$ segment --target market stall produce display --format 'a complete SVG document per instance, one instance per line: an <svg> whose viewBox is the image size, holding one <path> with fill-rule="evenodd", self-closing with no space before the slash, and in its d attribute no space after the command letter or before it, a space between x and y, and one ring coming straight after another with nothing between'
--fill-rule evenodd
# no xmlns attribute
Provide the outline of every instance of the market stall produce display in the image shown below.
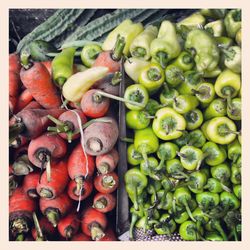
<svg viewBox="0 0 250 250"><path fill-rule="evenodd" d="M9 109L10 113L9 128L10 161L9 170L9 202L10 240L18 241L29 240L113 241L124 238L123 233L129 235L127 240L241 241L241 35L241 9L168 10L144 9L117 9L96 17L97 10L63 9L57 11L47 20L22 39L17 46L17 52L9 54Z"/></svg>

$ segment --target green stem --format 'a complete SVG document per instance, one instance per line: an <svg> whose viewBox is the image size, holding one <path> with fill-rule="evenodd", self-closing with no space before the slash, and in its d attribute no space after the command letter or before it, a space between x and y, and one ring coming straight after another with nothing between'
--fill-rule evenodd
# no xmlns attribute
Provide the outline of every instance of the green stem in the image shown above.
<svg viewBox="0 0 250 250"><path fill-rule="evenodd" d="M121 58L123 54L123 50L125 46L126 42L125 44L125 38L120 36L119 34L117 37L117 39L115 45L115 47L113 51L112 50L112 54L111 56L114 61L119 61Z"/></svg>
<svg viewBox="0 0 250 250"><path fill-rule="evenodd" d="M111 81L111 83L114 87L115 86L121 83L122 77L122 73L118 71L119 72L115 72L113 77Z"/></svg>
<svg viewBox="0 0 250 250"><path fill-rule="evenodd" d="M185 207L188 214L192 221L196 222L195 218L193 216L188 204L187 200L183 200L185 201L183 203Z"/></svg>
<svg viewBox="0 0 250 250"><path fill-rule="evenodd" d="M120 137L120 141L129 143L133 143L134 141L134 139L132 138L124 137Z"/></svg>
<svg viewBox="0 0 250 250"><path fill-rule="evenodd" d="M129 235L129 239L132 240L134 239L133 234L133 230L136 223L138 219L138 216L136 214L132 213L131 223L130 224Z"/></svg>
<svg viewBox="0 0 250 250"><path fill-rule="evenodd" d="M48 120L49 119L57 125L60 126L64 126L65 124L59 120L50 115L47 115Z"/></svg>

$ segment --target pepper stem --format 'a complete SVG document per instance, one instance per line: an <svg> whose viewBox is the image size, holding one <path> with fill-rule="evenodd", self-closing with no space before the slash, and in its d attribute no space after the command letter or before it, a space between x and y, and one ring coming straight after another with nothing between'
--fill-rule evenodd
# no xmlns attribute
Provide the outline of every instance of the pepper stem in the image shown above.
<svg viewBox="0 0 250 250"><path fill-rule="evenodd" d="M134 213L132 213L131 221L130 225L129 234L129 240L134 240L133 233L134 227L138 219L138 216Z"/></svg>
<svg viewBox="0 0 250 250"><path fill-rule="evenodd" d="M165 68L167 64L168 60L168 54L162 51L161 51L157 53L158 60L162 68Z"/></svg>
<svg viewBox="0 0 250 250"><path fill-rule="evenodd" d="M228 240L226 235L223 229L219 223L218 221L214 221L213 225L216 230L220 233L224 241L227 241Z"/></svg>
<svg viewBox="0 0 250 250"><path fill-rule="evenodd" d="M107 93L103 91L97 90L99 91L95 92L103 96L119 101L131 104L132 105L134 105L139 107L143 107L145 106L141 103L129 100L130 99L127 99L117 96Z"/></svg>
<svg viewBox="0 0 250 250"><path fill-rule="evenodd" d="M137 57L144 58L144 57L146 54L146 49L141 47L136 47L132 53L133 56Z"/></svg>
<svg viewBox="0 0 250 250"><path fill-rule="evenodd" d="M161 170L163 168L165 161L165 157L163 157L160 162L159 165L154 169L157 171Z"/></svg>
<svg viewBox="0 0 250 250"><path fill-rule="evenodd" d="M230 193L233 191L231 189L222 183L220 183L223 190Z"/></svg>
<svg viewBox="0 0 250 250"><path fill-rule="evenodd" d="M123 137L118 138L120 139L120 141L129 143L133 143L134 141L134 139L133 138Z"/></svg>
<svg viewBox="0 0 250 250"><path fill-rule="evenodd" d="M121 58L122 57L124 48L126 43L125 42L125 38L120 36L120 34L119 34L116 41L115 46L111 54L112 59L115 61L119 61Z"/></svg>
<svg viewBox="0 0 250 250"><path fill-rule="evenodd" d="M187 200L184 200L183 203L185 207L188 214L192 221L196 222L195 218L193 216L188 204Z"/></svg>
<svg viewBox="0 0 250 250"><path fill-rule="evenodd" d="M122 73L118 71L116 72L115 72L113 77L111 81L111 84L114 86L118 85L118 83L119 85L122 79Z"/></svg>

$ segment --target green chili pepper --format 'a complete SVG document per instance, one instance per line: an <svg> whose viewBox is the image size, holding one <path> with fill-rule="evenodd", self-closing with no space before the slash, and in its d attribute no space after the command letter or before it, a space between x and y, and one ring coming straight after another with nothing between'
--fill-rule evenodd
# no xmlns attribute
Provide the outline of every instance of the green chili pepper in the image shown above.
<svg viewBox="0 0 250 250"><path fill-rule="evenodd" d="M219 144L223 144L223 145L231 143L236 137L237 133L238 135L240 133L236 131L236 126L234 122L228 118L226 117L215 117L208 121L206 128L205 126L206 133L209 139L214 142Z"/></svg>
<svg viewBox="0 0 250 250"><path fill-rule="evenodd" d="M215 95L215 91L214 86L213 84L204 82L205 83L200 83L196 89L193 89L193 91L195 95L200 102L204 104L208 104L212 102L214 99Z"/></svg>
<svg viewBox="0 0 250 250"><path fill-rule="evenodd" d="M166 81L170 87L174 87L178 86L181 82L183 82L185 78L184 77L182 69L175 65L171 64L172 65L168 65L165 70L165 75Z"/></svg>
<svg viewBox="0 0 250 250"><path fill-rule="evenodd" d="M216 37L220 37L224 35L225 29L224 24L222 20L215 20L217 21L213 21L208 23L204 26L205 30L209 32L212 36Z"/></svg>
<svg viewBox="0 0 250 250"><path fill-rule="evenodd" d="M190 71L194 66L194 60L191 54L185 51L182 51L179 55L173 62L172 64L180 68L181 70L186 71Z"/></svg>
<svg viewBox="0 0 250 250"><path fill-rule="evenodd" d="M89 44L85 46L84 46L81 52L81 58L82 62L85 66L90 67L94 64L95 60L102 51L102 47L96 44Z"/></svg>
<svg viewBox="0 0 250 250"><path fill-rule="evenodd" d="M161 107L165 107L165 105L160 104L155 100L150 98L148 101L148 102L144 110L151 116L154 116L158 109L163 108Z"/></svg>
<svg viewBox="0 0 250 250"><path fill-rule="evenodd" d="M221 235L216 232L207 232L205 236L205 239L208 241L223 241L223 239Z"/></svg>
<svg viewBox="0 0 250 250"><path fill-rule="evenodd" d="M219 204L220 200L220 198L218 194L217 193L207 192L208 191L196 194L196 200L198 204L198 205L203 211L207 211L215 207Z"/></svg>
<svg viewBox="0 0 250 250"><path fill-rule="evenodd" d="M225 191L220 194L220 201L223 208L228 211L231 210L235 210L239 208L240 207L240 203L236 196L232 193L230 193Z"/></svg>
<svg viewBox="0 0 250 250"><path fill-rule="evenodd" d="M158 139L151 128L150 127L140 130L136 130L135 133L134 141L135 149L141 153L146 164L147 165L148 165L147 154L149 154L153 153L157 151L159 146L159 141Z"/></svg>
<svg viewBox="0 0 250 250"><path fill-rule="evenodd" d="M151 177L152 179L156 180L160 180L161 178L161 177L157 172L158 160L154 157L150 157L146 160L148 161L142 160L140 164L140 169L142 173L146 175Z"/></svg>
<svg viewBox="0 0 250 250"><path fill-rule="evenodd" d="M154 132L157 136L158 137L163 140L170 140L175 139L181 136L182 134L181 130L185 130L186 126L186 122L182 115L178 114L174 109L167 107L160 109L156 112L155 117L153 121L152 127Z"/></svg>
<svg viewBox="0 0 250 250"><path fill-rule="evenodd" d="M154 25L150 25L146 27L144 31L137 36L132 42L130 46L130 52L132 56L143 59L144 60L149 60L151 56L150 53L150 45L153 40L157 37L158 30L157 27L153 26Z"/></svg>
<svg viewBox="0 0 250 250"><path fill-rule="evenodd" d="M232 38L235 38L237 32L240 30L241 26L241 10L239 9L232 9L234 10L229 11L226 16L224 20L225 27L227 32L228 36Z"/></svg>
<svg viewBox="0 0 250 250"><path fill-rule="evenodd" d="M188 50L193 50L195 51L195 55L194 59L196 63L196 67L199 72L210 71L214 70L217 66L218 65L220 56L218 47L217 46L216 42L206 31L196 29L198 30L193 30L188 33L187 38L185 44L185 48Z"/></svg>
<svg viewBox="0 0 250 250"><path fill-rule="evenodd" d="M241 184L241 168L237 167L234 163L231 168L231 177L230 179L233 184Z"/></svg>
<svg viewBox="0 0 250 250"><path fill-rule="evenodd" d="M230 119L238 121L239 120L241 120L241 98L235 98L233 99L232 99L230 104L228 105L227 106L227 114Z"/></svg>
<svg viewBox="0 0 250 250"><path fill-rule="evenodd" d="M215 18L216 19L220 19L224 18L227 13L228 10L226 9L201 9L201 14L207 17Z"/></svg>
<svg viewBox="0 0 250 250"><path fill-rule="evenodd" d="M202 210L201 208L197 207L192 213L193 216L196 220L196 225L199 231L201 230L202 226L206 224L207 222L208 224L209 219Z"/></svg>
<svg viewBox="0 0 250 250"><path fill-rule="evenodd" d="M237 210L235 211L229 211L224 218L225 224L226 222L227 228L231 230L229 237L228 237L230 240L231 236L230 237L231 233L233 236L235 241L237 241L239 240L238 231L237 229L238 225L241 225L241 212ZM240 232L241 234L241 229Z"/></svg>
<svg viewBox="0 0 250 250"><path fill-rule="evenodd" d="M124 64L124 68L127 75L136 83L138 83L139 75L143 68L150 65L150 62L146 61L143 60L138 58L132 57L128 59L127 59Z"/></svg>
<svg viewBox="0 0 250 250"><path fill-rule="evenodd" d="M187 212L185 211L181 212L179 212L175 214L174 215L174 219L177 224L181 224L189 219L189 216Z"/></svg>
<svg viewBox="0 0 250 250"><path fill-rule="evenodd" d="M228 69L226 69L220 74L216 80L215 85L215 91L218 96L227 99L229 104L231 103L231 98L236 97L241 87L241 80L240 75Z"/></svg>
<svg viewBox="0 0 250 250"><path fill-rule="evenodd" d="M118 34L119 35L123 37L124 37L126 45L125 46L123 50L123 53L126 57L129 53L129 49L132 42L138 34L140 34L143 30L143 25L140 23L133 23L130 19L126 19L117 26L114 30L110 32L103 43L102 48L105 51L109 51L113 49L115 45Z"/></svg>
<svg viewBox="0 0 250 250"><path fill-rule="evenodd" d="M160 95L160 102L165 105L169 107L173 107L173 101L174 103L173 99L179 95L178 91L176 89L172 88L166 88L164 84L164 88Z"/></svg>
<svg viewBox="0 0 250 250"><path fill-rule="evenodd" d="M177 23L177 27L180 28L181 26L185 26L191 29L199 28L203 26L205 24L206 20L203 15L199 12L196 12L194 13L180 21L180 22Z"/></svg>
<svg viewBox="0 0 250 250"><path fill-rule="evenodd" d="M147 185L148 181L147 182L147 177L143 174L136 168L131 168L133 169L130 169L126 172L125 177L126 190L129 196L129 197L134 204L135 211L139 209L138 199L138 196L142 194L143 191Z"/></svg>
<svg viewBox="0 0 250 250"><path fill-rule="evenodd" d="M178 40L174 24L169 21L163 21L161 24L157 38L152 41L150 47L150 53L153 59L154 59L164 68L166 67L167 63L171 60L175 58L179 55L181 51L181 47Z"/></svg>
<svg viewBox="0 0 250 250"><path fill-rule="evenodd" d="M220 48L226 49L233 45L233 40L231 38L223 36L219 36L221 37L215 37L216 43L217 41L217 46Z"/></svg>
<svg viewBox="0 0 250 250"><path fill-rule="evenodd" d="M225 185L218 180L214 178L209 178L206 185L205 184L204 189L208 189L209 192L214 193L220 193L224 190L228 192L232 191Z"/></svg>
<svg viewBox="0 0 250 250"><path fill-rule="evenodd" d="M126 107L131 110L142 110L146 105L148 101L149 97L146 88L139 84L134 84L129 86L128 86L125 91L124 96L125 99L141 104L141 106L130 104L132 103L127 103L125 102Z"/></svg>
<svg viewBox="0 0 250 250"><path fill-rule="evenodd" d="M225 183L230 179L231 175L231 170L228 164L229 163L223 163L221 164L220 164L216 166L211 167L211 173L212 177L217 179L222 183L224 184Z"/></svg>
<svg viewBox="0 0 250 250"><path fill-rule="evenodd" d="M134 129L143 129L149 126L150 122L150 116L147 112L143 111L133 110L131 110L126 113L126 123L129 128Z"/></svg>
<svg viewBox="0 0 250 250"><path fill-rule="evenodd" d="M200 149L193 146L191 146L185 145L187 146L183 146L180 150L181 151L177 153L180 158L182 164L184 168L190 171L192 170L199 169L200 166L203 158L203 153Z"/></svg>
<svg viewBox="0 0 250 250"><path fill-rule="evenodd" d="M158 224L156 224L154 225L154 229L158 235L166 235L170 236L176 229L176 224L174 220L173 220L169 214L163 214L160 219Z"/></svg>
<svg viewBox="0 0 250 250"><path fill-rule="evenodd" d="M184 187L177 187L174 192L174 199L176 200L176 204L181 206L185 207L186 210L190 218L194 221L197 221L193 218L192 213L190 209L189 204L189 203L192 199L191 193L190 192L188 188Z"/></svg>
<svg viewBox="0 0 250 250"><path fill-rule="evenodd" d="M238 185L234 185L233 187L233 191L236 197L241 200L241 186L239 183Z"/></svg>
<svg viewBox="0 0 250 250"><path fill-rule="evenodd" d="M228 145L228 149L227 154L228 152L228 158L234 162L232 163L236 163L238 159L241 155L241 144L240 144L238 139L235 139L233 142Z"/></svg>
<svg viewBox="0 0 250 250"><path fill-rule="evenodd" d="M181 136L173 141L175 143L180 147L187 145L189 141L190 137L189 138L189 133L185 130L184 130Z"/></svg>
<svg viewBox="0 0 250 250"><path fill-rule="evenodd" d="M187 145L192 146L199 148L203 147L203 146L206 142L206 138L203 133L200 129L196 129L196 130L191 131L188 136L188 141Z"/></svg>
<svg viewBox="0 0 250 250"><path fill-rule="evenodd" d="M140 72L139 79L138 78L139 83L145 87L148 91L151 94L155 93L162 85L165 79L164 72L159 64L155 63L151 63L151 64L147 66Z"/></svg>
<svg viewBox="0 0 250 250"><path fill-rule="evenodd" d="M209 141L210 142L206 142L202 148L202 150L205 156L205 162L210 166L214 166L218 165L222 163L226 160L227 156L226 150L220 145L217 145L216 143Z"/></svg>
<svg viewBox="0 0 250 250"><path fill-rule="evenodd" d="M201 239L200 236L201 236L199 231L195 222L188 220L181 224L179 229L179 233L182 239L186 241L196 241Z"/></svg>
<svg viewBox="0 0 250 250"><path fill-rule="evenodd" d="M241 48L238 46L232 46L226 49L222 49L222 51L224 55L225 58L224 63L226 67L235 73L241 73Z"/></svg>
<svg viewBox="0 0 250 250"><path fill-rule="evenodd" d="M166 193L173 190L177 185L178 184L178 180L175 179L170 177L170 178L165 177L161 182L162 186L166 192Z"/></svg>
<svg viewBox="0 0 250 250"><path fill-rule="evenodd" d="M197 90L196 89L199 85L201 81L201 73L194 71L186 71L184 74L185 81L180 84L177 89L180 94L185 94L194 95L193 90Z"/></svg>
<svg viewBox="0 0 250 250"><path fill-rule="evenodd" d="M168 160L166 163L166 170L168 174L174 178L179 179L180 177L180 179L184 178L188 178L188 176L185 172L184 174L184 169L179 159L171 159L173 160Z"/></svg>
<svg viewBox="0 0 250 250"><path fill-rule="evenodd" d="M203 117L202 113L199 109L196 109L192 110L184 114L184 117L187 123L186 129L187 128L189 130L193 130L198 128L199 127L200 127L203 121Z"/></svg>
<svg viewBox="0 0 250 250"><path fill-rule="evenodd" d="M164 190L160 190L158 191L157 192L157 198L156 202L157 206L156 205L157 209L169 210L172 206L173 198L173 194L171 192L167 192ZM151 197L151 202L154 202L153 197Z"/></svg>
<svg viewBox="0 0 250 250"><path fill-rule="evenodd" d="M67 49L63 49L61 53L60 53L53 59L52 64L52 69L53 79L61 88L63 85L66 81L73 73L73 65L74 57L76 49L74 48L65 48Z"/></svg>
<svg viewBox="0 0 250 250"><path fill-rule="evenodd" d="M189 175L188 182L188 188L194 193L199 193L203 192L203 188L205 185L207 181L207 176L204 172L200 171L195 171Z"/></svg>
<svg viewBox="0 0 250 250"><path fill-rule="evenodd" d="M212 119L210 118L225 116L227 113L227 108L226 101L224 99L218 98L214 100L213 100L206 109L204 113L204 119L207 120Z"/></svg>
<svg viewBox="0 0 250 250"><path fill-rule="evenodd" d="M140 152L138 152L135 148L134 144L130 144L128 147L127 152L127 159L128 163L134 166L139 165L143 159L143 158Z"/></svg>
<svg viewBox="0 0 250 250"><path fill-rule="evenodd" d="M223 240L223 241L227 241L228 239L225 232L224 231L221 225L219 220L217 219L210 219L210 220L206 226L207 228L207 225L211 227L211 230L214 230L212 231L216 230L221 236Z"/></svg>
<svg viewBox="0 0 250 250"><path fill-rule="evenodd" d="M165 161L167 161L175 158L176 154L176 153L179 149L177 145L171 142L167 142L160 144L160 145L157 151L157 155L160 160L161 160L159 166L158 164L157 170L161 170L163 168Z"/></svg>
<svg viewBox="0 0 250 250"><path fill-rule="evenodd" d="M236 35L235 39L237 44L240 46L241 46L242 40L242 36L241 32L242 34L241 29L239 29L236 34Z"/></svg>
<svg viewBox="0 0 250 250"><path fill-rule="evenodd" d="M175 111L181 114L184 114L196 108L199 104L199 102L197 98L191 95L178 95L174 100L174 102L173 107Z"/></svg>

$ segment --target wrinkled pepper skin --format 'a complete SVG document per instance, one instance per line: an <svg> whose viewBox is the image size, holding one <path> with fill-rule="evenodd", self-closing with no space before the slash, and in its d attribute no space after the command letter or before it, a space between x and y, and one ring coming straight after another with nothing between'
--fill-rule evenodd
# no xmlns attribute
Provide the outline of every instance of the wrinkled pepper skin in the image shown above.
<svg viewBox="0 0 250 250"><path fill-rule="evenodd" d="M188 35L185 44L185 48L188 50L194 50L195 52L195 57L194 57L196 64L197 69L199 72L210 71L214 70L217 66L219 62L220 56L219 50L217 46L216 42L206 31L202 30L193 30L188 33Z"/></svg>

